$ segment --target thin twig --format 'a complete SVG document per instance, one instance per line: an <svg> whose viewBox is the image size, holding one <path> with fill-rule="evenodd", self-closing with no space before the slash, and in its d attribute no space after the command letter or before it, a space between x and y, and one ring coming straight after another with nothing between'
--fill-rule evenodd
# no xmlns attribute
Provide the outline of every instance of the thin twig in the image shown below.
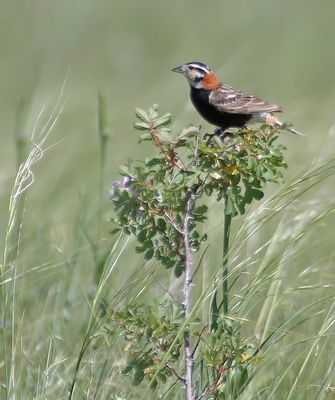
<svg viewBox="0 0 335 400"><path fill-rule="evenodd" d="M173 387L177 384L178 380L178 379L174 381L170 386L160 397L160 399L162 399L168 394L170 390L172 390Z"/></svg>
<svg viewBox="0 0 335 400"><path fill-rule="evenodd" d="M196 399L196 400L200 400L206 396L210 394L215 393L217 392L218 388L222 381L224 376L224 371L225 373L226 369L223 365L224 363L219 368L217 372L218 372L218 375L212 385L206 387L203 391Z"/></svg>
<svg viewBox="0 0 335 400"><path fill-rule="evenodd" d="M167 220L174 229L181 234L184 235L184 231L183 230L173 219L169 213L165 210L164 211L164 216L165 216Z"/></svg>
<svg viewBox="0 0 335 400"><path fill-rule="evenodd" d="M175 375L177 379L183 383L184 386L186 382L184 377L179 374L173 365L168 362L165 362L164 364L166 368L167 368ZM160 356L162 352L153 339L154 338L149 338L150 343L151 343L156 350L157 351L157 355Z"/></svg>
<svg viewBox="0 0 335 400"><path fill-rule="evenodd" d="M203 333L205 330L206 329L208 328L208 325L205 325L201 331L197 341L195 345L192 353L192 357L194 357L196 351L200 343L201 338Z"/></svg>
<svg viewBox="0 0 335 400"><path fill-rule="evenodd" d="M152 124L150 124L149 129L150 134L154 143L161 151L171 163L174 166L181 170L186 171L186 170L183 164L180 160L176 160L174 151L171 147L168 151L165 151L161 142L159 139L155 129Z"/></svg>
<svg viewBox="0 0 335 400"><path fill-rule="evenodd" d="M177 378L177 379L183 383L183 385L185 385L186 381L184 377L180 376L179 374L176 370L173 365L169 363L165 363L165 365Z"/></svg>
<svg viewBox="0 0 335 400"><path fill-rule="evenodd" d="M193 165L196 165L196 163L199 157L199 146L200 136L201 126L199 125L198 129L198 133L196 135L195 139L195 143L194 156Z"/></svg>
<svg viewBox="0 0 335 400"><path fill-rule="evenodd" d="M167 160L168 159L171 163L171 164L184 172L187 172L187 169L183 163L179 158L177 161L176 156L176 154L172 148L170 148L166 153Z"/></svg>
<svg viewBox="0 0 335 400"><path fill-rule="evenodd" d="M223 308L223 314L227 316L229 309L229 304L228 291L229 293L228 284L228 258L229 240L232 217L227 210L228 198L225 194L224 201L224 221L223 244L223 253L222 276L222 289L223 291L222 296L222 300L219 304L217 299L218 295L218 287L215 291L211 303L211 316L212 320L211 327L212 330L216 330L217 326L217 322L220 312L221 308Z"/></svg>
<svg viewBox="0 0 335 400"><path fill-rule="evenodd" d="M178 300L165 286L161 284L157 278L153 275L153 278L156 283L163 289L176 304L181 305L182 305L181 301Z"/></svg>
<svg viewBox="0 0 335 400"><path fill-rule="evenodd" d="M200 267L204 257L206 253L209 248L209 245L206 246L208 247L206 247L201 255L200 259L196 268L193 274L192 279L193 281L193 279L196 275Z"/></svg>
<svg viewBox="0 0 335 400"><path fill-rule="evenodd" d="M230 231L232 216L227 211L227 205L228 199L225 195L224 214L224 227L223 250L223 267L222 265L223 271L223 311L226 316L229 308L228 303L228 255L229 241Z"/></svg>
<svg viewBox="0 0 335 400"><path fill-rule="evenodd" d="M165 152L163 148L162 144L159 139L153 126L150 123L149 130L149 131L154 142L157 147L165 154Z"/></svg>

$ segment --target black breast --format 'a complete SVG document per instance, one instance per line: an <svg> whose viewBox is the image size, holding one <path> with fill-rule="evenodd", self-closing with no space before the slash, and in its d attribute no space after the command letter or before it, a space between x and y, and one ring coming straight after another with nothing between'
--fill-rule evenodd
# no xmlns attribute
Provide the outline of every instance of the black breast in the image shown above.
<svg viewBox="0 0 335 400"><path fill-rule="evenodd" d="M230 127L243 127L250 120L252 116L247 114L233 114L219 111L215 106L209 103L209 91L204 89L198 89L191 87L191 91L190 96L193 104L201 116L207 121L211 124L226 129Z"/></svg>

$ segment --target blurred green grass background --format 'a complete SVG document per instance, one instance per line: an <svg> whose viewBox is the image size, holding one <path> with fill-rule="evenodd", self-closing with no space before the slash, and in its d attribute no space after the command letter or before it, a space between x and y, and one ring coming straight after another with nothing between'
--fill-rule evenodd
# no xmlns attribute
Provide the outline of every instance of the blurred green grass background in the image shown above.
<svg viewBox="0 0 335 400"><path fill-rule="evenodd" d="M212 129L202 121L190 104L187 83L170 70L175 66L190 61L202 61L212 66L221 80L237 88L283 105L285 112L283 118L305 134L303 138L283 134L282 142L288 147L286 181L298 177L317 163L334 157L335 131L335 98L334 1L288 0L194 1L87 1L15 1L1 2L0 27L0 114L0 189L1 231L5 233L8 220L8 202L16 171L15 131L21 133L28 141L40 112L45 106L37 131L45 123L56 103L63 85L62 111L48 141L49 149L33 168L34 182L27 194L18 261L20 278L16 289L19 317L24 314L21 335L29 362L20 360L37 371L44 359L50 333L60 338L54 353L71 358L85 327L89 310L87 299L94 295L97 265L91 243L99 243L99 251L108 250L113 240L108 236L110 211L107 204L108 189L118 174L118 166L129 158L140 159L153 150L147 145L139 146L132 127L135 107L146 108L156 102L162 111L172 112L176 130L190 123L203 125L206 130ZM106 178L103 182L102 222L97 221L100 204L100 151L98 133L98 92L105 98L110 137ZM324 256L329 264L333 263L333 221L329 218L314 230L315 247L300 257L300 264L313 263ZM124 264L115 279L116 284L141 264L130 246L123 258ZM315 208L322 201L331 202L334 194L333 185L328 183L303 203ZM36 375L25 370L26 382ZM333 280L335 275L327 269L327 279ZM218 250L212 248L213 258Z"/></svg>

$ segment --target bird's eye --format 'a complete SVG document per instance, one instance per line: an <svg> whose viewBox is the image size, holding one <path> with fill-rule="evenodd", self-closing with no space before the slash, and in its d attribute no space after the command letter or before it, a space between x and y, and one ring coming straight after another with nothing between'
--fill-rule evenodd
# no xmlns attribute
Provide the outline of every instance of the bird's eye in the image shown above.
<svg viewBox="0 0 335 400"><path fill-rule="evenodd" d="M196 69L192 66L189 66L190 71L191 70L192 70Z"/></svg>

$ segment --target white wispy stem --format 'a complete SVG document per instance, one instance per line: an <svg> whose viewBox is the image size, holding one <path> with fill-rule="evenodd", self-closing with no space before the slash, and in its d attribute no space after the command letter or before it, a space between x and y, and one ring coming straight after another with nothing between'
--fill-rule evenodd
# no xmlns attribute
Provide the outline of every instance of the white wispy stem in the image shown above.
<svg viewBox="0 0 335 400"><path fill-rule="evenodd" d="M190 300L192 280L193 268L192 256L190 244L190 239L189 224L195 200L193 190L189 189L187 196L183 226L184 247L185 253L185 277L183 293L183 304L185 315L185 320L187 321L190 315L191 305ZM192 348L191 350L190 334L187 328L184 334L185 360L185 384L186 400L194 400L193 374L194 362Z"/></svg>

